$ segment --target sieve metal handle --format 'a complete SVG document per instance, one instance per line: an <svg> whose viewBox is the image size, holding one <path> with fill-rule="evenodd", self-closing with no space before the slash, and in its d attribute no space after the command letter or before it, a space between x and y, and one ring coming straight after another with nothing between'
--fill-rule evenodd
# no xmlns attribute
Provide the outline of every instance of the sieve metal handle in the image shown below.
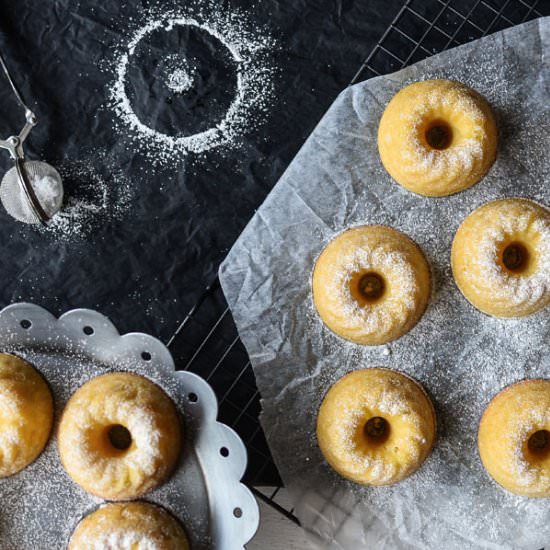
<svg viewBox="0 0 550 550"><path fill-rule="evenodd" d="M30 182L27 176L24 164L24 155L23 144L32 129L37 123L37 119L35 115L26 104L14 81L11 76L2 54L0 52L0 64L14 94L18 102L25 112L25 124L23 128L17 136L11 136L4 140L0 140L0 147L8 150L15 164L19 180L33 214L44 226L50 218L42 207Z"/></svg>
<svg viewBox="0 0 550 550"><path fill-rule="evenodd" d="M36 116L32 111L26 104L9 71L1 52L0 53L0 64L6 77L15 96L18 102L25 111L25 117L28 122L33 121L33 125L37 124L36 123Z"/></svg>
<svg viewBox="0 0 550 550"><path fill-rule="evenodd" d="M25 124L23 128L17 136L11 136L4 140L0 140L0 147L8 150L13 158L24 158L24 154L22 146L32 129L37 123L37 118L33 111L27 106L10 73L1 52L0 53L0 65L20 106L25 110Z"/></svg>

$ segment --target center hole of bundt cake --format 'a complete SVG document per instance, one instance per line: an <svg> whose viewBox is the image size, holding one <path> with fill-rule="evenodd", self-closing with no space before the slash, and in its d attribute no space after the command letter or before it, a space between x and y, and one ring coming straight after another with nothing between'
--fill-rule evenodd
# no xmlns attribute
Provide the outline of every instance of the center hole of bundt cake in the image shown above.
<svg viewBox="0 0 550 550"><path fill-rule="evenodd" d="M515 242L508 245L503 249L502 256L502 263L506 269L514 273L521 273L527 266L529 259L529 253L526 247L522 244L518 242Z"/></svg>
<svg viewBox="0 0 550 550"><path fill-rule="evenodd" d="M426 141L431 148L441 150L446 149L450 146L452 139L452 131L449 125L442 121L435 121L427 127L425 134Z"/></svg>
<svg viewBox="0 0 550 550"><path fill-rule="evenodd" d="M361 276L358 283L358 289L362 297L369 302L374 302L381 298L385 290L385 284L383 278L379 275L373 272L369 272Z"/></svg>
<svg viewBox="0 0 550 550"><path fill-rule="evenodd" d="M132 438L131 434L127 428L120 424L116 424L109 427L107 433L110 444L116 449L119 450L127 450L130 446L132 442Z"/></svg>
<svg viewBox="0 0 550 550"><path fill-rule="evenodd" d="M365 434L369 441L377 443L381 443L387 440L389 435L390 427L389 423L384 418L380 417L371 417L366 423L364 427Z"/></svg>
<svg viewBox="0 0 550 550"><path fill-rule="evenodd" d="M546 430L540 430L533 433L529 438L527 444L528 448L533 454L540 455L545 455L549 454L550 450L550 433Z"/></svg>

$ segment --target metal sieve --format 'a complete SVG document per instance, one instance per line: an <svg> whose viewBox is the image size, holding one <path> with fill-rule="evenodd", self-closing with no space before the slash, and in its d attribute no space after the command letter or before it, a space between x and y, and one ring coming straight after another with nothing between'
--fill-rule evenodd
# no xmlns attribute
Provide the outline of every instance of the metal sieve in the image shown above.
<svg viewBox="0 0 550 550"><path fill-rule="evenodd" d="M36 115L26 105L11 76L2 55L0 53L0 64L19 105L25 110L25 125L18 135L13 135L4 140L0 139L0 148L7 149L16 165L6 173L0 184L0 200L8 213L19 221L30 224L46 224L57 212L61 207L63 196L63 187L60 175L52 166L45 162L39 161L25 161L24 157L23 144L32 129L37 123Z"/></svg>

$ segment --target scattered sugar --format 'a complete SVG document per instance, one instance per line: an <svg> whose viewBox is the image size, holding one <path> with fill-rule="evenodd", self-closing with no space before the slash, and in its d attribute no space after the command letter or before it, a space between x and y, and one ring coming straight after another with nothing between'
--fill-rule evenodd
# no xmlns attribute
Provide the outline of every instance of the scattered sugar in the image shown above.
<svg viewBox="0 0 550 550"><path fill-rule="evenodd" d="M99 150L94 159L83 158L77 161L66 160L59 162L56 166L62 178L65 189L64 199L61 209L50 221L46 227L36 226L37 230L49 235L61 241L72 241L85 239L100 228L124 217L130 208L133 195L132 182L110 156ZM102 166L101 171L96 166L99 159Z"/></svg>

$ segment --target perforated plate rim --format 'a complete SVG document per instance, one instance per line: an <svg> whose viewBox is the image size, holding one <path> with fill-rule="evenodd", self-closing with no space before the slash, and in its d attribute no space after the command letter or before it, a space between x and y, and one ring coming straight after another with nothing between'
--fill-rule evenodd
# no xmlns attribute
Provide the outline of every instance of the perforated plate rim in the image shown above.
<svg viewBox="0 0 550 550"><path fill-rule="evenodd" d="M257 502L248 488L240 482L247 465L247 452L242 440L231 428L217 421L218 405L216 397L208 383L194 373L183 371L176 371L173 359L167 347L157 339L144 333L130 333L121 335L109 319L96 311L85 309L70 310L57 318L42 307L28 303L17 303L0 310L0 347L12 349L41 349L61 354L83 353L93 361L111 364L118 359L134 358L138 361L143 360L142 352L147 351L147 360L152 367L173 373L187 397L184 416L191 414L196 425L195 450L204 478L209 506L210 536L213 548L224 550L242 548L255 534L259 525L259 510ZM93 337L87 337L83 327L93 327ZM221 448L228 451L227 456L220 454ZM197 399L189 400L191 394L196 394Z"/></svg>

